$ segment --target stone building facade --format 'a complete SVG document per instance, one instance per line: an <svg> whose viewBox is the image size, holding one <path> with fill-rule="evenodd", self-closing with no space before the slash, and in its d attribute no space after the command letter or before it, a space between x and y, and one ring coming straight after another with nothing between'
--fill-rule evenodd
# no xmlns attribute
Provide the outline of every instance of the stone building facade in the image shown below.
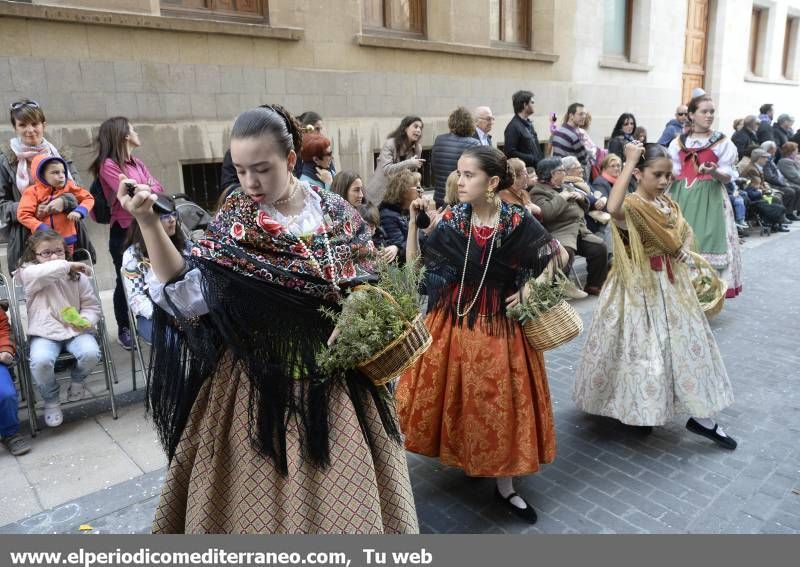
<svg viewBox="0 0 800 567"><path fill-rule="evenodd" d="M608 136L619 113L630 110L655 139L691 86L702 85L718 102L718 127L729 131L733 118L756 112L761 102L773 102L778 112L793 112L800 78L797 38L800 0L373 0L0 0L0 100L6 104L25 96L40 101L48 117L47 138L70 147L80 170L85 171L92 156L91 139L102 119L124 114L136 125L144 146L137 153L172 194L188 190L187 166L222 161L233 119L240 110L267 102L279 102L295 113L314 109L324 117L338 166L369 175L383 139L404 114L420 114L425 122L424 145L430 147L435 135L446 130L447 114L457 106L491 105L498 119L493 134L502 144L502 130L512 114L510 95L523 87L536 93L536 128L546 138L548 113L562 115L569 102L581 101L594 116L590 132L597 142ZM91 224L97 250L105 250L107 227ZM112 284L110 258L100 253L104 287ZM0 140L11 137L10 124L0 124Z"/></svg>

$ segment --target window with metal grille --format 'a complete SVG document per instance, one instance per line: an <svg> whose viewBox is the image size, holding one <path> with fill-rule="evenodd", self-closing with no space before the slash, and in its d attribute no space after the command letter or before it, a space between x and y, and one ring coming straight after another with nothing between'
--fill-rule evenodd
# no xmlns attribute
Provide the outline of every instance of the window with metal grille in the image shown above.
<svg viewBox="0 0 800 567"><path fill-rule="evenodd" d="M216 203L222 192L220 187L222 162L203 162L199 163L182 163L182 173L184 193L188 199L196 203L207 210L214 210Z"/></svg>

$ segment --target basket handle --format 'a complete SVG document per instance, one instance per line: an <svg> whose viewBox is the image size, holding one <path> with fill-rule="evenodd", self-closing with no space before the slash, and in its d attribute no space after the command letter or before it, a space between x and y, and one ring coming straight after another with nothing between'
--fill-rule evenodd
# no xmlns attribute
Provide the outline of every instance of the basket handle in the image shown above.
<svg viewBox="0 0 800 567"><path fill-rule="evenodd" d="M397 309L403 321L407 328L411 328L411 322L405 318L403 313L402 308L392 295L383 289L379 287L368 284L361 284L353 288L353 291L357 291L362 290L366 291L373 290L377 291L385 296Z"/></svg>
<svg viewBox="0 0 800 567"><path fill-rule="evenodd" d="M704 268L711 271L716 275L716 270L710 264L703 256L693 251L688 251L688 253L698 267L699 268Z"/></svg>

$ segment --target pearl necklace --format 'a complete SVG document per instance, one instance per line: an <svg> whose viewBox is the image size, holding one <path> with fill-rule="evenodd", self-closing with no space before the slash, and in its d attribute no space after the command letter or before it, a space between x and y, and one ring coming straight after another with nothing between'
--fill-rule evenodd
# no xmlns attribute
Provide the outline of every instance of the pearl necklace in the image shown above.
<svg viewBox="0 0 800 567"><path fill-rule="evenodd" d="M295 196L297 189L297 185L296 180L292 174L290 181L290 187L288 196L270 203L272 207L290 202Z"/></svg>
<svg viewBox="0 0 800 567"><path fill-rule="evenodd" d="M457 317L462 318L468 314L476 303L478 299L486 277L491 259L496 236L498 231L500 216L501 205L499 199L497 203L496 217L491 236L491 240L486 263L479 285L476 291L475 296L463 312L461 310L462 296L468 262L470 244L473 227L473 221L477 215L475 213L473 208L470 220L469 230L464 263L457 301L456 311Z"/></svg>

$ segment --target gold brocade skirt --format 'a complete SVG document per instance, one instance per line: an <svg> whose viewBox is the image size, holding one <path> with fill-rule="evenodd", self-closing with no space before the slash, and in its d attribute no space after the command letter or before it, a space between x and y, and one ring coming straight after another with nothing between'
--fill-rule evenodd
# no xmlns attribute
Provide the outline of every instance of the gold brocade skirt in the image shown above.
<svg viewBox="0 0 800 567"><path fill-rule="evenodd" d="M364 404L373 446L364 438L349 396L340 387L332 394L330 406L330 465L323 470L309 461L299 446L296 421L290 422L287 438L288 475L282 476L271 461L253 449L247 435L249 378L223 362L215 375L204 384L196 400L168 471L153 525L153 533L350 533L355 534L418 533L418 525L404 449L388 437L371 400Z"/></svg>

